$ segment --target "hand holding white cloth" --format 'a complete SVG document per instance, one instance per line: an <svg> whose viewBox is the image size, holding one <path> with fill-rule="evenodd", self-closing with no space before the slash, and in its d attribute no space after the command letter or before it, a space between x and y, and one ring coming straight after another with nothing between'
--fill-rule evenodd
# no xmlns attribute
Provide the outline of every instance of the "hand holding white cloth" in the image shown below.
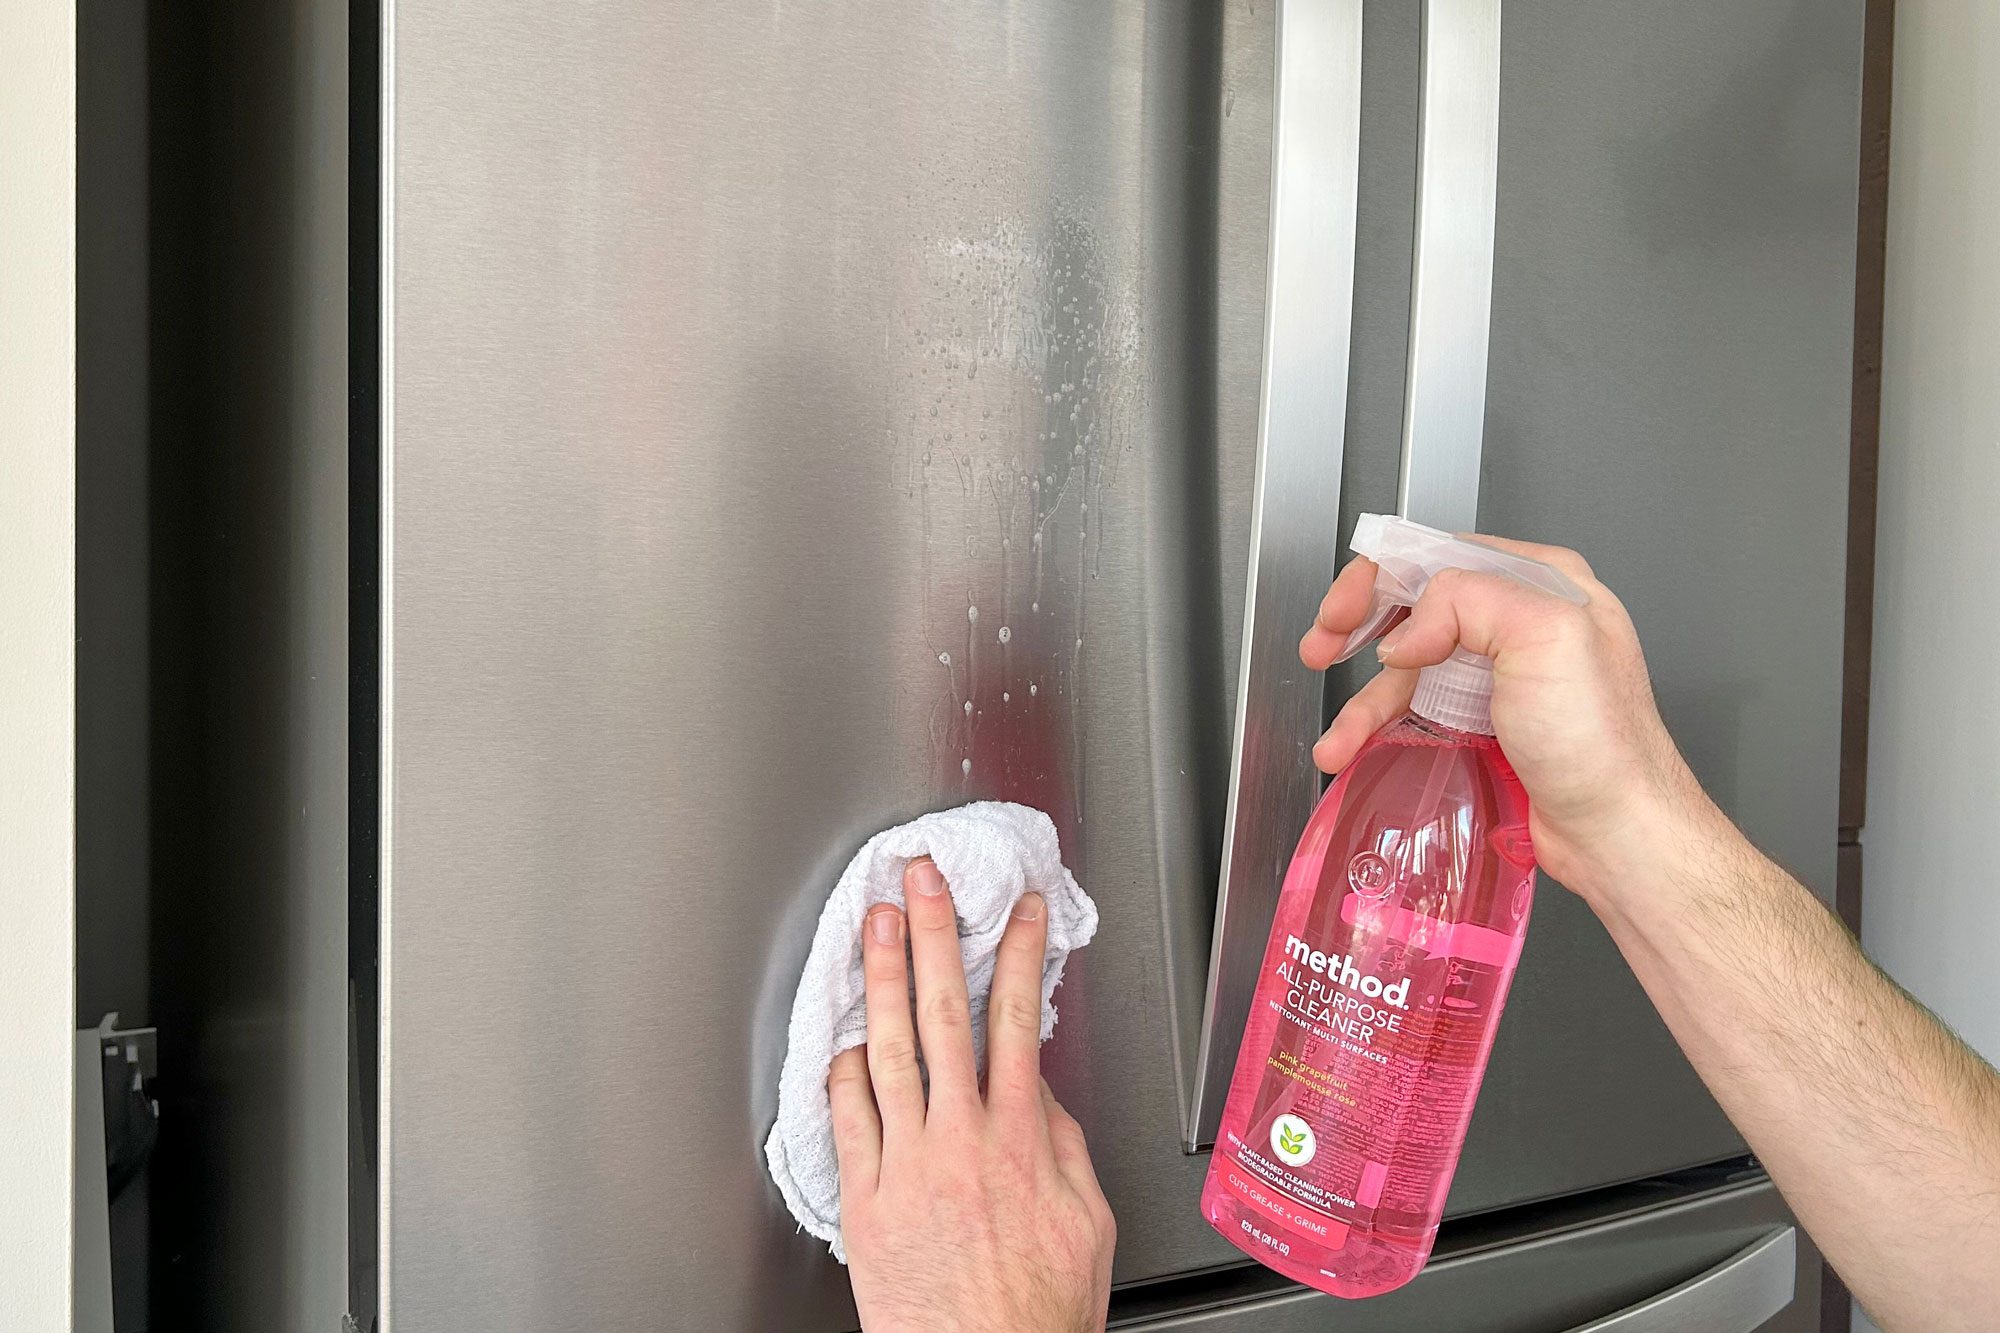
<svg viewBox="0 0 2000 1333"><path fill-rule="evenodd" d="M791 1011L787 1050L780 1079L778 1115L765 1145L769 1171L802 1229L831 1244L835 1257L846 1262L839 1234L839 1182L826 1078L833 1056L867 1040L860 932L869 908L880 903L903 904L903 869L919 856L930 855L949 886L957 913L977 1056L983 1068L987 1003L998 946L1015 902L1030 890L1043 896L1049 923L1042 978L1042 1040L1047 1040L1057 1020L1052 998L1070 951L1089 943L1097 927L1098 911L1062 862L1055 826L1044 812L1016 804L985 802L927 815L878 834L859 851L838 880L821 915Z"/></svg>

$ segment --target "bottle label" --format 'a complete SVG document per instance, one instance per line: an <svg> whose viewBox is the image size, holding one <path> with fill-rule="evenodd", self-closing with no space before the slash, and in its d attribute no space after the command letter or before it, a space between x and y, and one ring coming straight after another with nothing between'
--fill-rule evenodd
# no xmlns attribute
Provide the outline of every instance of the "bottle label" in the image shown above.
<svg viewBox="0 0 2000 1333"><path fill-rule="evenodd" d="M1522 936L1473 924L1450 922L1357 892L1344 895L1336 925L1276 938L1265 966L1274 975L1259 999L1272 1010L1277 1025L1245 1130L1218 1145L1218 1175L1230 1192L1261 1216L1338 1249L1351 1225L1426 1230L1450 1178L1492 1035L1491 1018L1518 958Z"/></svg>

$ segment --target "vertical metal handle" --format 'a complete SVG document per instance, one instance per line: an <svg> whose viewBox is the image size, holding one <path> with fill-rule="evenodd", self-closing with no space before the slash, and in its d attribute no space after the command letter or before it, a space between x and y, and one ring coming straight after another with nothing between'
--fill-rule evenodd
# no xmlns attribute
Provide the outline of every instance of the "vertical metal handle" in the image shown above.
<svg viewBox="0 0 2000 1333"><path fill-rule="evenodd" d="M1625 1310L1574 1329L1571 1333L1679 1333L1697 1329L1720 1333L1752 1333L1793 1302L1796 1279L1796 1231L1791 1227L1770 1233L1713 1268L1680 1285Z"/></svg>
<svg viewBox="0 0 2000 1333"><path fill-rule="evenodd" d="M1276 15L1274 140L1264 350L1251 547L1232 764L1208 982L1185 1135L1190 1151L1213 1143L1286 861L1320 790L1309 752L1322 720L1322 681L1299 664L1295 644L1316 610L1335 562L1352 312L1360 122L1362 0L1281 0Z"/></svg>
<svg viewBox="0 0 2000 1333"><path fill-rule="evenodd" d="M1411 519L1452 532L1476 527L1487 378L1498 160L1501 0L1425 0L1422 29L1423 54L1418 186L1399 512Z"/></svg>

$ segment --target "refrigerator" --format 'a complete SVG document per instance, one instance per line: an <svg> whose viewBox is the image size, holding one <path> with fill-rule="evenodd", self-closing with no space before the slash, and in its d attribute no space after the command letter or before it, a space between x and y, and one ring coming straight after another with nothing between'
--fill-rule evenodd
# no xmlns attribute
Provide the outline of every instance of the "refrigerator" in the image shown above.
<svg viewBox="0 0 2000 1333"><path fill-rule="evenodd" d="M1278 1281L1206 1227L1196 1203L1280 875L1321 785L1310 743L1366 671L1306 672L1294 651L1361 511L1573 545L1632 609L1671 729L1702 781L1753 839L1823 896L1834 890L1862 16L1860 0L1295 0L460 3L394 0L357 14L351 70L351 378L350 1309L354 1329L855 1329L845 1271L790 1220L763 1167L790 1002L820 906L843 864L871 833L930 809L1000 798L1047 810L1103 924L1066 970L1046 1074L1084 1126L1119 1228L1112 1324L1144 1330L1805 1330L1819 1327L1819 1259L1582 902L1546 879L1431 1268L1396 1294L1347 1304Z"/></svg>

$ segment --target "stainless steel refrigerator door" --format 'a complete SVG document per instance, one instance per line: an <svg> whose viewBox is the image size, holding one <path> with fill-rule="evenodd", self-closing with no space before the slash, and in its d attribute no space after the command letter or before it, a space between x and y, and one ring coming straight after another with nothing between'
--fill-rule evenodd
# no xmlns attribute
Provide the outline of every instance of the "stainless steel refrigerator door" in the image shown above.
<svg viewBox="0 0 2000 1333"><path fill-rule="evenodd" d="M1046 1063L1057 1091L1085 1122L1121 1221L1120 1280L1234 1260L1196 1215L1203 1159L1182 1152L1182 1079L1205 976L1252 475L1269 152L1269 10L1246 52L1225 48L1220 14L1197 4L593 4L397 2L388 15L385 461L384 1293L392 1329L851 1328L846 1276L787 1216L762 1166L791 996L821 902L843 862L873 831L930 807L1001 795L1047 808L1103 916L1097 943L1071 962ZM1219 176L1218 126L1240 116L1252 166Z"/></svg>
<svg viewBox="0 0 2000 1333"><path fill-rule="evenodd" d="M1272 14L1268 5L668 5L397 2L385 16L383 1111L385 1307L397 1329L851 1327L844 1275L787 1218L761 1167L790 995L820 901L845 857L877 828L931 806L999 794L1047 807L1105 919L1063 988L1050 1077L1085 1123L1121 1224L1121 1282L1236 1260L1194 1210L1204 1160L1179 1148L1208 960L1249 533L1270 183ZM1584 544L1632 597L1683 742L1752 832L1814 879L1831 848L1837 569L1845 320L1829 318L1851 220L1823 159L1849 127L1846 39L1787 29L1778 5L1520 4L1507 9L1483 523ZM1547 890L1453 1204L1485 1208L1727 1154L1734 1143L1587 912ZM1342 511L1395 505L1414 132L1415 5L1368 7L1355 328ZM1667 577L1699 550L1768 570L1772 589L1696 621L1717 599Z"/></svg>
<svg viewBox="0 0 2000 1333"><path fill-rule="evenodd" d="M1508 3L1495 45L1493 0L1435 0L1368 10L1355 309L1341 532L1360 511L1406 509L1421 520L1484 530L1569 543L1587 552L1639 620L1668 720L1703 780L1751 836L1825 895L1832 891L1840 679L1860 6L1844 3L1824 26L1776 3L1659 7L1639 3ZM1546 884L1449 1206L1461 1214L1720 1159L1742 1149L1596 921L1574 896ZM1273 884L1232 878L1228 926L1251 936L1270 913ZM1213 989L1240 1014L1255 980L1256 954L1218 951ZM1444 72L1456 96L1420 106L1416 88ZM1336 671L1334 698L1365 681L1372 663ZM1490 276L1468 227L1483 217L1492 233ZM1499 123L1476 94L1498 76ZM1211 1133L1220 1107L1208 1098L1193 1128ZM1484 431L1467 435L1461 417L1483 409ZM1491 282L1491 342L1481 335ZM1228 1065L1228 1042L1205 1048Z"/></svg>
<svg viewBox="0 0 2000 1333"><path fill-rule="evenodd" d="M1505 19L1492 329L1479 526L1582 549L1634 615L1668 724L1702 781L1754 841L1829 901L1834 887L1842 660L1861 3L1845 0L1806 12L1791 4L1714 0L1664 6L1617 3L1509 3ZM1573 896L1545 882L1451 1204L1457 1209L1737 1151L1738 1137L1709 1099L1595 919Z"/></svg>

